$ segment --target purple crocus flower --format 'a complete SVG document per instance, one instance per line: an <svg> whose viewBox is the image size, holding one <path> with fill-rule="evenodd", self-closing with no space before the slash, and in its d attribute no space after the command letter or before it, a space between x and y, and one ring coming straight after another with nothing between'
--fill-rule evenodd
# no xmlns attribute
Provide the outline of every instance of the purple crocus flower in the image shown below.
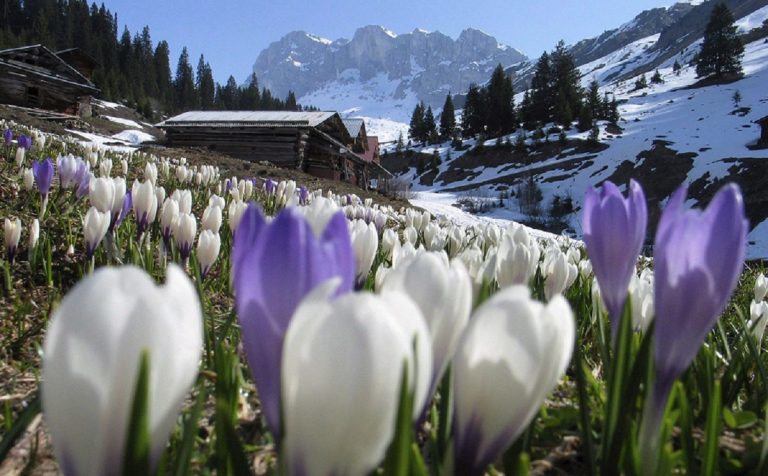
<svg viewBox="0 0 768 476"><path fill-rule="evenodd" d="M303 186L303 185L299 187L299 201L300 205L306 205L309 196L309 192L307 188L307 187Z"/></svg>
<svg viewBox="0 0 768 476"><path fill-rule="evenodd" d="M273 195L275 192L277 184L271 178L267 178L264 183L265 192L269 195Z"/></svg>
<svg viewBox="0 0 768 476"><path fill-rule="evenodd" d="M32 166L33 174L41 197L46 198L50 190L54 173L54 167L52 162L49 158L42 161L34 160Z"/></svg>
<svg viewBox="0 0 768 476"><path fill-rule="evenodd" d="M30 149L32 145L32 141L31 137L22 134L18 136L17 141L18 147L28 150Z"/></svg>
<svg viewBox="0 0 768 476"><path fill-rule="evenodd" d="M707 334L716 323L736 285L744 264L748 226L741 192L736 184L728 184L719 190L705 210L684 210L687 189L684 185L674 193L661 217L656 235L654 255L655 267L654 279L656 318L654 348L656 366L655 402L662 411L673 382L692 362Z"/></svg>
<svg viewBox="0 0 768 476"><path fill-rule="evenodd" d="M630 282L638 256L641 251L646 232L647 218L646 200L641 186L635 180L630 180L628 197L624 198L617 186L610 181L606 181L599 191L591 187L587 189L583 206L582 222L583 236L601 292L612 322L611 330L614 337L617 333Z"/></svg>
<svg viewBox="0 0 768 476"><path fill-rule="evenodd" d="M82 171L82 175L80 169L78 169L78 186L76 192L76 197L80 199L88 195L90 190L89 187L90 181L94 176L89 169L89 165L85 161L85 165Z"/></svg>
<svg viewBox="0 0 768 476"><path fill-rule="evenodd" d="M293 313L303 298L317 285L333 277L341 277L341 282L336 294L352 291L354 285L355 261L346 219L342 213L334 214L320 237L315 236L309 224L300 212L291 207L282 210L271 223L267 223L258 206L251 202L245 212L234 239L232 255L235 301L245 350L260 397L267 423L276 440L280 440L281 364L283 340Z"/></svg>
<svg viewBox="0 0 768 476"><path fill-rule="evenodd" d="M3 133L3 137L6 148L10 146L13 138L13 133L11 129L10 128L6 128Z"/></svg>
<svg viewBox="0 0 768 476"><path fill-rule="evenodd" d="M115 221L115 226L119 226L124 220L132 209L132 191L128 190L125 195L123 205L120 212ZM138 240L141 234L142 229L141 231L137 232L139 236ZM136 227L140 229L140 225Z"/></svg>

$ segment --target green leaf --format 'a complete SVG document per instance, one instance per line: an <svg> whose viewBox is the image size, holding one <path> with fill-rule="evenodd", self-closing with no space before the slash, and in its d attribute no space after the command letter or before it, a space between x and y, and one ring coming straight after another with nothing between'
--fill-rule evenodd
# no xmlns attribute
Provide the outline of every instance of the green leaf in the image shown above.
<svg viewBox="0 0 768 476"><path fill-rule="evenodd" d="M190 473L190 464L193 454L194 445L198 432L198 423L207 395L203 379L198 386L198 396L195 405L186 420L184 426L182 439L178 453L178 457L176 463L176 476L184 476Z"/></svg>
<svg viewBox="0 0 768 476"><path fill-rule="evenodd" d="M38 391L27 407L12 424L11 428L5 434L0 442L0 462L2 462L10 451L14 446L18 438L23 434L34 419L40 413L41 405L40 393Z"/></svg>
<svg viewBox="0 0 768 476"><path fill-rule="evenodd" d="M728 427L732 429L745 429L750 427L757 423L758 419L757 415L751 411L745 411L733 412L726 407L723 410L723 420Z"/></svg>
<svg viewBox="0 0 768 476"><path fill-rule="evenodd" d="M384 474L391 476L408 476L411 466L410 462L413 426L411 420L413 413L413 396L408 387L408 364L404 361L401 381L398 411L396 418L395 434L392 442L388 450L384 465Z"/></svg>
<svg viewBox="0 0 768 476"><path fill-rule="evenodd" d="M705 431L705 438L702 459L702 470L701 474L704 476L712 476L717 473L719 450L719 439L721 424L721 413L722 409L721 402L721 395L720 380L715 380L713 386L712 393L707 413L707 417Z"/></svg>
<svg viewBox="0 0 768 476"><path fill-rule="evenodd" d="M144 350L141 354L138 371L125 446L122 475L146 475L150 473L150 445L149 422L149 381L150 363L148 350Z"/></svg>

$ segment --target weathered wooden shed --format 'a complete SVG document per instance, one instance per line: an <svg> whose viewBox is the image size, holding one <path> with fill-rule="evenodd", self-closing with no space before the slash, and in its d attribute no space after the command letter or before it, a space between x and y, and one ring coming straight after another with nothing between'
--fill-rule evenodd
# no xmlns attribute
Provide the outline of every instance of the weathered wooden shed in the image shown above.
<svg viewBox="0 0 768 476"><path fill-rule="evenodd" d="M91 116L91 98L100 91L92 82L71 65L44 46L40 45L28 46L0 51L0 102L20 106L52 110L85 117Z"/></svg>
<svg viewBox="0 0 768 476"><path fill-rule="evenodd" d="M244 160L255 161L268 161L284 167L295 168L319 177L347 181L366 189L373 169L379 165L366 162L353 149L354 141L337 112L257 111L189 111L166 120L156 125L165 131L169 146L203 146Z"/></svg>

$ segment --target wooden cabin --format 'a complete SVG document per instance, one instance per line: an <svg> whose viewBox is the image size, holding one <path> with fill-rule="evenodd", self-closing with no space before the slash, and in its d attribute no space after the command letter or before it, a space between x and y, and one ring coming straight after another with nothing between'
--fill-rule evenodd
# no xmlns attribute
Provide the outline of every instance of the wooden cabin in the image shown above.
<svg viewBox="0 0 768 476"><path fill-rule="evenodd" d="M71 48L65 50L57 51L55 54L75 69L85 77L90 80L93 76L93 74L99 63L95 59L78 48Z"/></svg>
<svg viewBox="0 0 768 476"><path fill-rule="evenodd" d="M75 68L47 48L41 45L35 45L11 49L0 50L0 103L50 110L87 118L92 114L91 98L99 92L95 85Z"/></svg>
<svg viewBox="0 0 768 476"><path fill-rule="evenodd" d="M338 113L333 112L257 111L189 111L166 120L156 125L165 131L169 146L202 146L240 159L257 162L266 161L285 167L298 169L318 177L346 181L367 188L374 169L380 169L380 165L367 162L354 149L354 141Z"/></svg>
<svg viewBox="0 0 768 476"><path fill-rule="evenodd" d="M757 146L763 148L763 147L768 148L768 115L762 118L755 121L761 128L761 135L757 142Z"/></svg>

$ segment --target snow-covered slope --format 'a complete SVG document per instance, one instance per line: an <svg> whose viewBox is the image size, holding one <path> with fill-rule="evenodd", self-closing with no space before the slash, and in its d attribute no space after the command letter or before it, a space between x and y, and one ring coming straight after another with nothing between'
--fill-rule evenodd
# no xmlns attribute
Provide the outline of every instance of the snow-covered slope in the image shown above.
<svg viewBox="0 0 768 476"><path fill-rule="evenodd" d="M578 149L576 139L586 139L586 134L569 131L567 148L546 156L532 155L529 163L500 163L494 166L467 167L468 161L461 159L464 152L452 149L448 143L423 149L428 155L437 149L443 160L431 186L424 185L412 167L402 177L413 181L413 190L420 192L444 192L498 200L501 191L513 191L530 172L543 195L542 209L547 210L555 196L571 198L577 211L586 188L608 179L624 184L631 177L638 179L647 188L654 208L662 205L671 192L681 183L691 184L689 205L704 205L715 190L726 181L734 180L741 183L753 228L750 234L749 257L768 257L768 197L763 197L763 190L768 188L768 150L751 150L760 135L760 129L754 121L768 114L768 43L762 39L747 45L743 63L745 77L731 84L690 88L697 80L694 67L686 64L698 48L699 39L677 60L686 65L677 75L673 70L674 57L658 65L664 82L639 91L634 90L635 77L602 86L620 101L621 131L606 132L606 124L602 124L600 140L607 147L603 150ZM602 80L626 64L646 61L653 36L634 43L582 67L585 83L595 77ZM516 199L508 199L502 209L494 209L492 216L513 219L525 219ZM738 22L746 29L760 25L768 12L767 6ZM580 233L578 212L566 218L573 234ZM497 144L497 139L489 139L484 145L491 147ZM737 105L733 99L737 90L741 98ZM475 141L466 141L466 146L473 147ZM554 134L549 141L556 142L558 137ZM427 193L422 200L435 196ZM515 140L514 135L503 139Z"/></svg>

